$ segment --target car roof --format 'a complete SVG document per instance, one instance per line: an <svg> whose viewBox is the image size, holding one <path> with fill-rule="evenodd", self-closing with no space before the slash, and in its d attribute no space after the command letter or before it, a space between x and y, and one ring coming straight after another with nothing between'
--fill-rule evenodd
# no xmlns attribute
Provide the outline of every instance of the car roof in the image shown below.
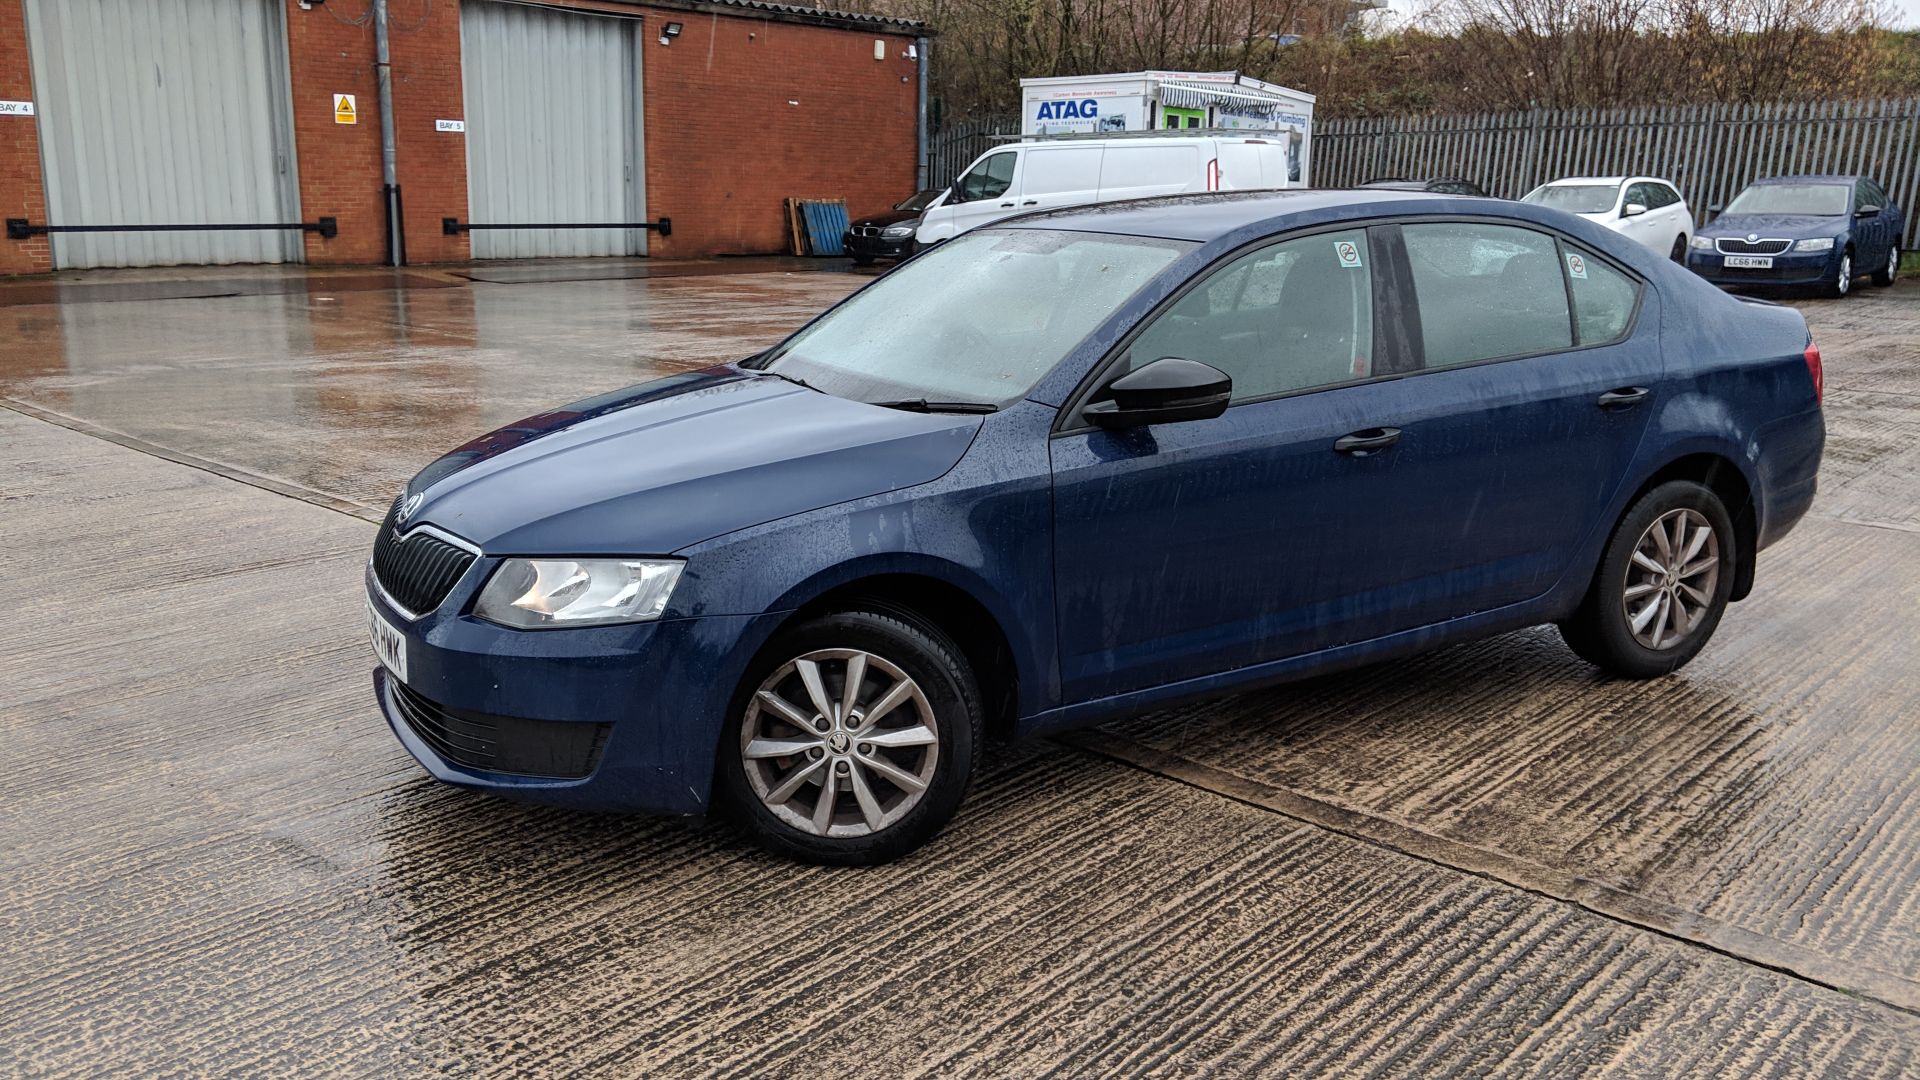
<svg viewBox="0 0 1920 1080"><path fill-rule="evenodd" d="M1579 185L1611 185L1616 186L1624 183L1631 178L1624 176L1608 176L1604 177L1563 177L1548 182L1540 186Z"/></svg>
<svg viewBox="0 0 1920 1080"><path fill-rule="evenodd" d="M1320 211L1336 211L1352 207L1390 209L1399 204L1422 207L1422 213L1439 208L1473 214L1486 214L1490 207L1517 207L1521 205L1482 198L1383 188L1361 189L1297 189L1174 195L1087 205L1040 212L996 223L995 227L1056 229L1208 242L1247 226L1266 223L1277 229L1289 226L1290 220Z"/></svg>
<svg viewBox="0 0 1920 1080"><path fill-rule="evenodd" d="M1749 186L1794 183L1851 183L1863 178L1859 175L1843 174L1799 174L1793 175L1757 178Z"/></svg>

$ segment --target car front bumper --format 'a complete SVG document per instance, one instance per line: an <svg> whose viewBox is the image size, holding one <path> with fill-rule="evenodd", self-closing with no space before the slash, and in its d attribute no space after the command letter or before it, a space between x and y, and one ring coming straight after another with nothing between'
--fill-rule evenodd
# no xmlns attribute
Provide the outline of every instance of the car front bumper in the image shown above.
<svg viewBox="0 0 1920 1080"><path fill-rule="evenodd" d="M692 816L705 813L720 731L745 664L777 620L775 616L711 616L568 630L514 631L462 614L472 596L458 590L436 611L413 621L390 605L368 573L369 604L406 639L406 690L386 667L375 669L375 696L395 736L432 776L444 782L516 798L592 810ZM468 583L484 580L485 572L468 575Z"/></svg>
<svg viewBox="0 0 1920 1080"><path fill-rule="evenodd" d="M1687 267L1714 284L1724 287L1781 287L1823 284L1832 280L1837 271L1839 251L1803 253L1788 252L1773 257L1773 266L1765 269L1731 268L1725 266L1725 256L1716 251L1700 251L1689 249L1686 261Z"/></svg>
<svg viewBox="0 0 1920 1080"><path fill-rule="evenodd" d="M849 255L865 258L903 258L912 252L914 238L911 233L904 237L892 238L881 236L857 236L849 232L842 238Z"/></svg>

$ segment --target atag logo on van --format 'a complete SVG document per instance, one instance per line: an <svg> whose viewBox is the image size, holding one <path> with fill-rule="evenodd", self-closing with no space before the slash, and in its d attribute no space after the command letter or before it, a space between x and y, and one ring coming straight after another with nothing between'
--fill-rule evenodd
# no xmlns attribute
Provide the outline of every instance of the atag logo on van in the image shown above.
<svg viewBox="0 0 1920 1080"><path fill-rule="evenodd" d="M1088 98L1083 100L1045 101L1039 103L1037 120L1084 119L1095 119L1099 117L1097 99Z"/></svg>

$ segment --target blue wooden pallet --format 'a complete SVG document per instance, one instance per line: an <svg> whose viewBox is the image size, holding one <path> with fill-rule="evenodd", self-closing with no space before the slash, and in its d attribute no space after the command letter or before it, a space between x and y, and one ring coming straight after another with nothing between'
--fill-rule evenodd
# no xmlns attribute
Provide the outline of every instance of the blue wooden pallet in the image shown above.
<svg viewBox="0 0 1920 1080"><path fill-rule="evenodd" d="M817 256L838 256L844 254L843 238L850 222L844 202L835 201L803 201L799 203L806 229L807 254Z"/></svg>

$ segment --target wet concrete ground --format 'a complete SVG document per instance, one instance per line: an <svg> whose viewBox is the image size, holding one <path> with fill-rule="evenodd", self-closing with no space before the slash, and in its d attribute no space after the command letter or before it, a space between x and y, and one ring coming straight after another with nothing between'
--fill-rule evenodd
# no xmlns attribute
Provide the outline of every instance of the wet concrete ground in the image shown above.
<svg viewBox="0 0 1920 1080"><path fill-rule="evenodd" d="M1920 1072L1920 613L1920 285L1804 305L1827 360L1830 446L1814 515L1761 560L1758 585L1693 666L1656 683L1605 681L1538 630L995 753L962 817L928 849L901 865L860 872L796 867L757 854L723 829L525 808L435 786L404 756L372 706L359 580L373 515L418 465L474 433L558 402L752 350L860 283L853 275L775 272L507 284L434 274L402 291L364 275L306 276L198 300L210 277L167 278L170 299L138 299L139 279L89 278L115 290L47 298L0 290L0 675L0 928L0 1073L55 1076L270 1073L1197 1074L1901 1076Z"/></svg>

